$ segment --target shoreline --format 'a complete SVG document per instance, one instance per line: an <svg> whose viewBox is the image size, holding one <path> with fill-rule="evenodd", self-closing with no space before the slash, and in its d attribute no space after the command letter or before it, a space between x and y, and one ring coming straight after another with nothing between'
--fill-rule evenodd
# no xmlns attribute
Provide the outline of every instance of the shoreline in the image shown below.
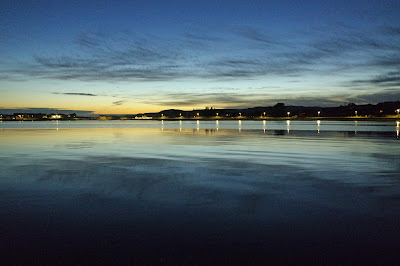
<svg viewBox="0 0 400 266"><path fill-rule="evenodd" d="M390 117L374 117L356 116L351 117L258 117L254 118L242 117L233 117L228 118L224 117L207 117L185 118L167 118L139 119L128 119L124 118L120 119L117 118L113 119L84 118L66 119L30 119L8 120L0 120L0 122L17 122L50 121L195 121L199 120L206 121L237 121L241 120L252 121L284 121L288 120L301 121L314 121L318 120L333 121L353 121L357 120L366 121L396 121L400 120L400 116Z"/></svg>

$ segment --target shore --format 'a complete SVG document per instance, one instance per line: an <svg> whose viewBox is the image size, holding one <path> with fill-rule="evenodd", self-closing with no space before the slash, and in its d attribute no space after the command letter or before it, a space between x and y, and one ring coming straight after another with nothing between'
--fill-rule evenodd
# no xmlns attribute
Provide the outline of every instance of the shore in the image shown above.
<svg viewBox="0 0 400 266"><path fill-rule="evenodd" d="M361 120L366 121L395 121L400 119L400 116L382 117L374 117L356 116L351 117L251 117L253 118L245 117L235 117L231 118L221 117L211 117L181 118L166 118L144 119L132 119L135 120L158 120L179 121L179 120L183 121L188 120L186 121L199 120L209 121L222 120L246 120L253 121L270 120L274 121L293 120L303 120L301 121L314 120L347 121Z"/></svg>
<svg viewBox="0 0 400 266"><path fill-rule="evenodd" d="M146 119L140 119L121 117L115 117L108 119L102 119L97 117L91 118L92 117L87 117L68 119L30 119L0 120L0 122L7 121L45 121L56 121L63 120L67 121L96 120L130 120L143 121L147 120L149 121L153 120L160 121L186 121L201 120L206 121L225 120L229 121L234 120L244 120L255 121L268 120L272 121L295 120L299 120L303 121L312 120L349 121L359 120L364 121L395 121L400 120L400 115L394 116L379 117L363 116L339 117L281 117L244 117L246 116L238 117L195 117L191 118L183 117L169 117Z"/></svg>

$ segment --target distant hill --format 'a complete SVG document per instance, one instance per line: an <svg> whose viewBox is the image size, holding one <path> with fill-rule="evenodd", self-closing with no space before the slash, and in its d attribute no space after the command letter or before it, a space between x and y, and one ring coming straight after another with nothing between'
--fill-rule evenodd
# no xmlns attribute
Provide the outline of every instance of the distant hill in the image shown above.
<svg viewBox="0 0 400 266"><path fill-rule="evenodd" d="M263 117L315 117L338 117L361 116L382 117L400 114L399 113L400 105L400 101L394 102L384 102L373 105L374 104L359 105L352 103L336 107L324 107L314 106L310 107L302 106L287 106L283 103L278 103L274 106L262 107L255 107L240 109L224 109L208 108L189 111L174 109L163 110L157 113L145 113L140 115L156 118L179 118L191 118L200 117L204 118L219 117L240 117L240 116L248 118Z"/></svg>

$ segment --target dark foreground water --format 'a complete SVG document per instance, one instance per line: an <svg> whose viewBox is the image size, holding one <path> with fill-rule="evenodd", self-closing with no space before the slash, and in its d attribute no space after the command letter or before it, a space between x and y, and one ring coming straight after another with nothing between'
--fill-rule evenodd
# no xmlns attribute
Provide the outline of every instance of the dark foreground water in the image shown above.
<svg viewBox="0 0 400 266"><path fill-rule="evenodd" d="M104 264L136 263L184 264L321 263L400 263L400 149L399 130L395 122L275 121L220 121L217 125L216 121L173 121L61 122L25 122L0 122L0 258L16 263L57 264L77 263Z"/></svg>

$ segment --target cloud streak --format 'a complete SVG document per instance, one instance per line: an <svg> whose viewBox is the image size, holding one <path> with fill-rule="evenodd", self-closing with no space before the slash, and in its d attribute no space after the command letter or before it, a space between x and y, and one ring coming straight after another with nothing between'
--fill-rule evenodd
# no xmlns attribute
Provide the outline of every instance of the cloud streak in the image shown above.
<svg viewBox="0 0 400 266"><path fill-rule="evenodd" d="M112 103L114 106L118 106L123 105L123 103L126 101L120 100L119 101L115 101Z"/></svg>
<svg viewBox="0 0 400 266"><path fill-rule="evenodd" d="M167 81L183 79L215 80L226 79L238 80L272 76L285 77L306 74L330 74L353 70L373 69L378 74L384 72L389 73L400 69L400 36L398 27L387 27L370 33L354 32L354 30L302 42L296 40L271 38L258 29L250 27L242 27L235 30L236 37L225 33L221 38L209 33L186 33L174 40L164 40L160 38L129 33L107 34L103 32L84 32L75 38L76 55L45 56L37 55L33 57L33 62L20 65L14 69L3 69L0 73L2 80L41 78L46 79L92 81ZM369 84L398 84L398 76L386 76L387 82L370 79ZM350 84L359 85L363 83L359 78L349 78ZM193 46L193 42L210 45L215 51L199 46ZM256 49L247 42L255 44L265 44ZM72 94L68 95L95 96L88 94ZM230 52L226 52L227 43L231 48Z"/></svg>
<svg viewBox="0 0 400 266"><path fill-rule="evenodd" d="M356 80L352 83L364 85L362 84L371 85L377 85L383 87L391 87L396 88L399 90L398 92L400 95L400 71L392 71L385 74L376 76L369 79L361 80Z"/></svg>
<svg viewBox="0 0 400 266"><path fill-rule="evenodd" d="M63 93L55 92L51 94L67 95L78 96L90 96L95 97L93 96L98 96L97 94L87 93Z"/></svg>
<svg viewBox="0 0 400 266"><path fill-rule="evenodd" d="M400 100L399 95L399 90L395 89L382 89L372 92L366 90L355 92L329 93L323 93L310 95L270 95L266 93L238 93L232 92L228 94L224 93L170 93L164 94L161 100L144 101L144 103L151 103L160 106L160 109L173 107L182 108L202 108L206 107L227 108L244 108L262 106L272 106L279 102L283 102L288 105L319 106L336 106L351 102L356 102L360 104L376 103L380 102Z"/></svg>
<svg viewBox="0 0 400 266"><path fill-rule="evenodd" d="M261 29L254 27L250 27L246 26L248 27L242 27L234 31L239 35L249 40L259 42L264 44L271 45L278 44L277 40L273 38L267 36L266 34L262 33Z"/></svg>
<svg viewBox="0 0 400 266"><path fill-rule="evenodd" d="M4 108L0 107L0 113L3 114L25 113L38 113L51 114L49 113L68 114L75 113L80 116L94 116L93 111L87 110L75 110L69 109L49 108L43 108L25 107L17 108L19 107L11 108Z"/></svg>

